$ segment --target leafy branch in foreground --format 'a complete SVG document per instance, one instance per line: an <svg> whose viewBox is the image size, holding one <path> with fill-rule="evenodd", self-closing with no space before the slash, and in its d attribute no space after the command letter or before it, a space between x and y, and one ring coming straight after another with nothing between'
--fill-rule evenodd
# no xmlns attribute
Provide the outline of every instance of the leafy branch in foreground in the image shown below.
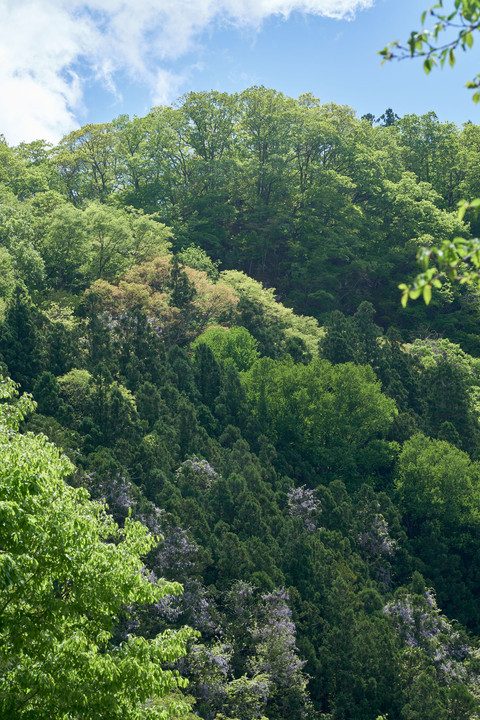
<svg viewBox="0 0 480 720"><path fill-rule="evenodd" d="M416 299L422 296L426 304L430 303L433 288L441 288L445 279L463 284L468 282L480 285L480 238L466 238L456 237L452 240L446 240L437 246L419 248L417 255L417 261L422 268L422 272L417 275L411 285L403 283L398 286L402 292L401 303L404 308L407 304L408 299ZM477 217L480 210L480 197L470 202L464 201L459 202L458 216L461 221L468 210L472 210ZM428 266L433 262L434 266Z"/></svg>
<svg viewBox="0 0 480 720"><path fill-rule="evenodd" d="M459 48L464 51L472 48L474 41L474 32L480 29L480 2L476 0L455 0L453 12L444 12L444 0L440 0L437 4L422 13L421 22L424 27L427 16L434 20L431 29L424 28L421 32L412 31L405 45L395 41L389 44L378 53L383 57L383 62L394 59L403 59L411 57L424 57L423 66L427 75L438 63L442 68L447 61L452 68L456 61L456 52ZM466 88L475 89L472 100L476 103L480 101L480 74L476 74L472 81L466 82ZM443 33L447 33L447 39L443 44L439 39Z"/></svg>

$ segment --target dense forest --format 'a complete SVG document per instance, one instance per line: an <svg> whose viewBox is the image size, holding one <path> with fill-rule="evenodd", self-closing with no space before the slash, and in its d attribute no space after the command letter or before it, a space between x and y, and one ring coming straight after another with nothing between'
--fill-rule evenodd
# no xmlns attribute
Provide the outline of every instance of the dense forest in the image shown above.
<svg viewBox="0 0 480 720"><path fill-rule="evenodd" d="M11 147L0 141L0 682L1 718L96 720L199 717L208 720L472 720L480 716L480 293L473 285L445 281L428 306L419 301L401 307L398 285L415 275L417 248L480 232L480 221L458 219L457 201L480 196L480 125L443 123L433 114L358 118L351 108L321 103L310 94L293 99L271 89L253 87L237 95L215 92L186 94L175 106L154 108L146 117L120 118L74 131L54 147L40 141Z"/></svg>

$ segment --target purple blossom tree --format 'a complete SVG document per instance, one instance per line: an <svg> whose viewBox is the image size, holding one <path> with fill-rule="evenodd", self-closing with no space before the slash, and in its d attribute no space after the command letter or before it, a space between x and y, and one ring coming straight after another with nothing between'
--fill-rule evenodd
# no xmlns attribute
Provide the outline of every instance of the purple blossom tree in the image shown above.
<svg viewBox="0 0 480 720"><path fill-rule="evenodd" d="M268 700L271 682L267 676L259 674L250 677L246 674L239 677L234 677L232 667L233 646L218 642L208 647L203 645L194 645L187 657L181 660L179 664L180 669L190 680L189 690L197 700L196 708L200 715L208 720L221 716L235 718L239 720L252 720L262 717Z"/></svg>
<svg viewBox="0 0 480 720"><path fill-rule="evenodd" d="M458 631L454 629L451 623L441 612L437 605L433 591L428 588L421 594L415 594L403 592L399 593L395 599L384 607L384 613L391 618L395 628L404 641L407 650L418 649L436 668L439 676L446 683L456 681L467 685L478 678L473 677L469 669L469 661L473 659L472 650Z"/></svg>
<svg viewBox="0 0 480 720"><path fill-rule="evenodd" d="M388 590L391 585L391 566L390 561L398 547L397 541L390 537L388 524L386 519L379 511L379 504L375 502L366 505L359 513L360 531L356 538L363 559L369 567L376 580Z"/></svg>
<svg viewBox="0 0 480 720"><path fill-rule="evenodd" d="M308 532L313 533L317 528L318 519L321 512L321 502L315 495L315 490L308 489L305 485L295 488L294 486L288 491L287 498L290 516L300 519Z"/></svg>
<svg viewBox="0 0 480 720"><path fill-rule="evenodd" d="M295 625L292 620L292 612L288 606L289 594L283 587L261 596L262 603L257 614L257 620L250 630L253 637L257 642L256 654L250 661L250 668L257 673L266 673L275 683L286 685L299 682L301 686L305 681L299 676L305 663L298 658L295 637Z"/></svg>
<svg viewBox="0 0 480 720"><path fill-rule="evenodd" d="M150 560L151 565L158 576L169 577L176 577L183 585L183 593L160 601L156 607L161 617L167 622L174 622L190 625L204 634L210 636L221 631L215 618L216 612L207 592L199 578L201 567L199 556L200 548L184 529L171 524L166 513L157 509L155 517L150 519L149 526L160 538L156 549ZM151 524L155 526L154 531Z"/></svg>
<svg viewBox="0 0 480 720"><path fill-rule="evenodd" d="M398 546L397 542L389 536L389 531L388 524L382 514L378 513L374 515L369 527L358 535L357 541L366 556L374 559L380 557L389 558L393 556Z"/></svg>
<svg viewBox="0 0 480 720"><path fill-rule="evenodd" d="M208 490L219 475L210 464L207 460L198 458L197 456L193 456L193 457L184 461L176 471L175 475L177 482L187 480L191 478L196 486L204 490Z"/></svg>

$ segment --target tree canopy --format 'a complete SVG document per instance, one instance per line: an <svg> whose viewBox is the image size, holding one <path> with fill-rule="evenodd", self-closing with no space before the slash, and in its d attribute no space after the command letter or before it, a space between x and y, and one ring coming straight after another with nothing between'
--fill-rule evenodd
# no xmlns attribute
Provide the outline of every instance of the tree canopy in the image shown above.
<svg viewBox="0 0 480 720"><path fill-rule="evenodd" d="M12 148L0 142L0 373L2 377L0 411L0 716L38 719L185 718L207 720L426 720L473 720L479 713L479 614L480 302L475 286L444 279L429 303L398 303L397 284L415 273L417 250L476 235L479 225L456 213L457 202L480 192L479 125L442 122L433 114L400 116L390 107L379 117L358 118L352 108L322 102L308 94L293 99L273 89L254 87L240 93L188 93L173 106L154 108L144 117L84 126L53 147L40 142Z"/></svg>

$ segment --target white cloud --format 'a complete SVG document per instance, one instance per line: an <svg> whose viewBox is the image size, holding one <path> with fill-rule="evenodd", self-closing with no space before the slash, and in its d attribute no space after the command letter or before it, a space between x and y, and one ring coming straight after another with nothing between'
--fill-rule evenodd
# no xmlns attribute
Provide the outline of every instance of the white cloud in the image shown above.
<svg viewBox="0 0 480 720"><path fill-rule="evenodd" d="M112 94L116 92L115 77L118 72L127 73L133 80L141 82L150 88L153 103L171 102L185 77L165 69L164 62L177 60L194 48L196 39L206 30L221 25L260 28L263 21L274 14L286 18L294 11L333 18L352 18L356 11L373 6L372 0L0 0L0 130L11 144L41 138L55 142L64 134L78 125L77 115L82 107L82 79L77 68L88 68L91 78L101 82Z"/></svg>
<svg viewBox="0 0 480 720"><path fill-rule="evenodd" d="M151 96L152 102L154 106L165 105L171 102L173 98L177 97L180 91L181 86L185 82L186 78L185 74L177 75L169 71L162 68L158 68L156 73L154 86L152 89Z"/></svg>

